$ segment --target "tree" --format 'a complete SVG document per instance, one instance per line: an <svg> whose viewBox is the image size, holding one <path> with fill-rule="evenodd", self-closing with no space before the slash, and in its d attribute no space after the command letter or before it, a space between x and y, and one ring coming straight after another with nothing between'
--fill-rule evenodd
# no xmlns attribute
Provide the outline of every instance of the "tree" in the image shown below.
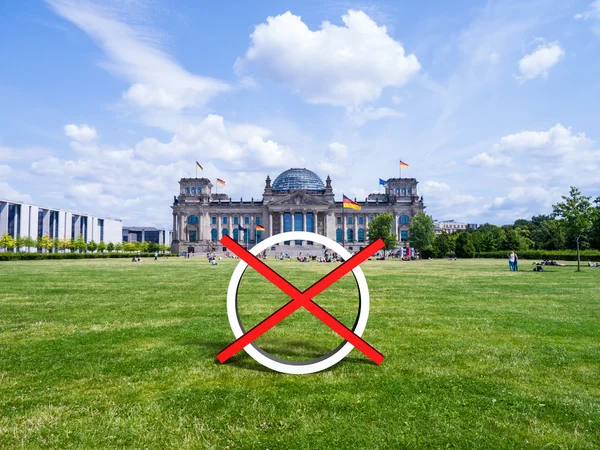
<svg viewBox="0 0 600 450"><path fill-rule="evenodd" d="M444 258L448 256L450 252L450 245L449 238L447 233L443 232L443 233L437 236L434 240L433 244L433 248L434 256L438 258Z"/></svg>
<svg viewBox="0 0 600 450"><path fill-rule="evenodd" d="M470 238L470 233L465 232L461 232L457 239L456 244L456 253L457 257L466 258L473 258L475 255L475 248Z"/></svg>
<svg viewBox="0 0 600 450"><path fill-rule="evenodd" d="M394 221L394 216L389 213L385 213L375 216L373 219L368 225L368 234L369 242L372 243L378 239L382 239L384 243L384 253L397 247L397 235L391 232Z"/></svg>
<svg viewBox="0 0 600 450"><path fill-rule="evenodd" d="M409 230L409 239L411 246L421 253L427 250L432 249L432 245L436 236L434 223L431 217L422 212L418 212L413 218Z"/></svg>
<svg viewBox="0 0 600 450"><path fill-rule="evenodd" d="M107 245L103 242L105 241L100 241L98 244L97 249L98 251L103 253L107 248Z"/></svg>
<svg viewBox="0 0 600 450"><path fill-rule="evenodd" d="M17 252L20 252L23 247L25 247L25 238L18 236L16 240L15 241L15 248Z"/></svg>
<svg viewBox="0 0 600 450"><path fill-rule="evenodd" d="M36 243L34 239L30 236L26 236L23 240L23 246L29 249L35 247L36 245Z"/></svg>
<svg viewBox="0 0 600 450"><path fill-rule="evenodd" d="M87 250L91 252L93 252L97 249L97 245L95 241L93 240L91 240L91 241L87 243Z"/></svg>
<svg viewBox="0 0 600 450"><path fill-rule="evenodd" d="M9 249L7 248L12 248L15 246L15 242L13 237L8 234L8 232L4 232L0 238L0 248Z"/></svg>
<svg viewBox="0 0 600 450"><path fill-rule="evenodd" d="M109 252L113 252L111 251L115 250L115 245L111 242L110 241L107 245L107 249Z"/></svg>
<svg viewBox="0 0 600 450"><path fill-rule="evenodd" d="M79 235L75 241L74 242L72 248L76 249L80 252L82 252L86 250L87 249L87 245L84 240L82 235Z"/></svg>
<svg viewBox="0 0 600 450"><path fill-rule="evenodd" d="M582 239L591 229L594 212L590 202L591 197L583 196L576 187L571 186L569 196L562 196L563 202L553 205L553 211L555 216L564 224L567 235L575 239L577 250L577 263L578 261L577 271L580 272L580 243Z"/></svg>

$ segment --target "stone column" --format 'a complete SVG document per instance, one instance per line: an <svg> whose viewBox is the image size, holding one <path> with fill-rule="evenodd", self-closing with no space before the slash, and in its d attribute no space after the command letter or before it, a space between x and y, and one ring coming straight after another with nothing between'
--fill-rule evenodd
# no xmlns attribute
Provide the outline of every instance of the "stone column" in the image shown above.
<svg viewBox="0 0 600 450"><path fill-rule="evenodd" d="M342 243L347 243L347 217L349 217L345 214L342 214L342 226L343 236Z"/></svg>
<svg viewBox="0 0 600 450"><path fill-rule="evenodd" d="M273 236L273 214L271 213L269 213L269 237L272 236Z"/></svg>

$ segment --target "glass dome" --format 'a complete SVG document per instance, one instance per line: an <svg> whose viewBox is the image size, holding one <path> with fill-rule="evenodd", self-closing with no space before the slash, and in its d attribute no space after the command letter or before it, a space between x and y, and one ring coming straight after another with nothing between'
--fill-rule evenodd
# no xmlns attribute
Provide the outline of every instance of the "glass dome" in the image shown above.
<svg viewBox="0 0 600 450"><path fill-rule="evenodd" d="M302 189L310 191L322 191L325 189L325 185L318 175L311 171L304 168L292 168L283 172L277 177L273 183L272 188L273 191L287 191L295 189Z"/></svg>

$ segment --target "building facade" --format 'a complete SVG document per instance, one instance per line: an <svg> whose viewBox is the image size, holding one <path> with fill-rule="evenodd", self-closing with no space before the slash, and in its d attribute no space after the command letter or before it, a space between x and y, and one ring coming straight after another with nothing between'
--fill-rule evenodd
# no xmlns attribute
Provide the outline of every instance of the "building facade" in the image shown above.
<svg viewBox="0 0 600 450"><path fill-rule="evenodd" d="M136 227L132 226L130 227L123 227L122 232L122 236L123 242L152 242L161 245L163 244L171 247L172 239L172 231L168 230L151 227Z"/></svg>
<svg viewBox="0 0 600 450"><path fill-rule="evenodd" d="M101 241L115 243L120 243L122 239L122 222L117 219L103 218L56 209L38 206L20 202L0 199L0 235L6 232L15 239L19 237L29 237L36 239L45 235L52 239L57 238L65 240L77 239L81 235L86 243L93 240L97 243Z"/></svg>
<svg viewBox="0 0 600 450"><path fill-rule="evenodd" d="M267 175L262 200L255 199L234 201L225 193L213 193L210 180L203 178L184 178L180 180L180 190L173 203L173 252L204 252L212 250L225 250L218 242L225 234L250 248L267 237L290 231L306 231L318 233L336 241L352 251L358 250L366 245L368 222L381 212L394 214L394 231L398 237L400 246L405 246L412 216L424 210L423 198L417 195L417 180L413 178L392 178L387 181L384 193L372 193L363 201L357 201L362 210L344 209L343 202L335 200L331 180L328 176L324 184L318 175L307 169L292 168L281 173L271 185L271 179ZM276 252L314 248L311 242L292 241L278 244Z"/></svg>

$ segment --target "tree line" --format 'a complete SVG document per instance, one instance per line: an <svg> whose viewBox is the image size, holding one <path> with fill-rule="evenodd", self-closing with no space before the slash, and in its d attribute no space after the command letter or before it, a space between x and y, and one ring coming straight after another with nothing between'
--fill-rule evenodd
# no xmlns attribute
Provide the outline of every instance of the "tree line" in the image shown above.
<svg viewBox="0 0 600 450"><path fill-rule="evenodd" d="M106 243L102 241L97 243L93 240L86 243L81 234L78 238L69 240L57 238L51 238L46 234L35 239L29 236L13 238L6 231L0 238L0 248L7 250L12 249L17 252L30 248L35 248L39 251L44 250L48 252L77 252L81 253L90 252L111 252L115 251L136 252L148 252L152 253L158 251L163 253L170 251L170 247L164 244L159 244L151 242L134 242L114 243L110 242Z"/></svg>
<svg viewBox="0 0 600 450"><path fill-rule="evenodd" d="M421 252L423 257L446 257L453 254L458 257L471 258L481 253L500 251L547 250L553 251L576 250L579 268L580 250L591 249L600 250L600 196L591 203L591 197L585 196L575 187L571 187L569 196L562 196L562 201L554 205L552 214L533 216L530 220L518 219L511 225L498 226L487 223L476 228L452 233L443 233L436 236L433 220L424 213L417 214L413 219L409 232L409 239L412 246Z"/></svg>

